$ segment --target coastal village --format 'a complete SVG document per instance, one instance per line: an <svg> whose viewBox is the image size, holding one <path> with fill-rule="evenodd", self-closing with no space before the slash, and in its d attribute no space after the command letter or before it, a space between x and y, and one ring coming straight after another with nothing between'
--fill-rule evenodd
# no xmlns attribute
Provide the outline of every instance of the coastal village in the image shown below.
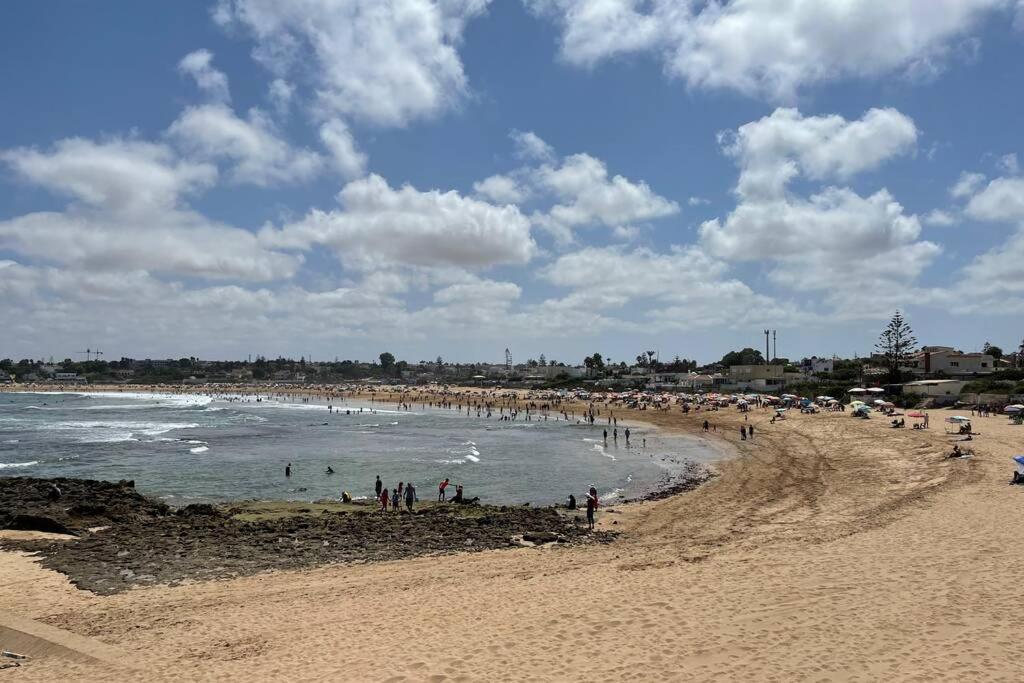
<svg viewBox="0 0 1024 683"><path fill-rule="evenodd" d="M957 402L1007 404L1024 402L1024 342L1010 353L987 342L977 351L965 351L944 345L925 345L906 353L900 360L898 377L892 378L885 355L879 352L863 358L811 357L796 360L769 355L751 347L725 354L720 361L702 365L678 357L663 363L653 350L622 362L596 353L575 365L546 359L544 355L514 364L508 351L506 363L475 363L436 361L396 361L390 353L381 353L378 361L317 361L285 358L232 361L216 361L193 358L170 359L70 360L0 360L0 385L163 384L188 386L242 384L258 387L295 387L350 383L417 386L433 384L518 389L646 391L690 394L752 392L767 394L844 394L850 387L880 387L909 406L927 399L934 405L951 405Z"/></svg>

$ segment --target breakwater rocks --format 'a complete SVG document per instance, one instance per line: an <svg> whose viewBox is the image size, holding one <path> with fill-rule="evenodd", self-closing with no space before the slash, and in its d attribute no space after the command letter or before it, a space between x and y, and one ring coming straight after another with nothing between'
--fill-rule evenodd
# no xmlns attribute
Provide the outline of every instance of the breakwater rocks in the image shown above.
<svg viewBox="0 0 1024 683"><path fill-rule="evenodd" d="M378 512L371 506L321 502L313 504L260 502L217 506L202 504L173 509L138 493L130 481L118 483L65 479L0 478L0 527L74 534L74 538L59 540L0 540L0 546L38 552L42 565L65 574L78 587L101 594L112 594L137 586L235 577L276 569L298 569L333 563L386 561L424 555L486 550L518 545L523 537L561 544L609 542L615 534L588 532L577 516L546 507L432 504L414 512Z"/></svg>

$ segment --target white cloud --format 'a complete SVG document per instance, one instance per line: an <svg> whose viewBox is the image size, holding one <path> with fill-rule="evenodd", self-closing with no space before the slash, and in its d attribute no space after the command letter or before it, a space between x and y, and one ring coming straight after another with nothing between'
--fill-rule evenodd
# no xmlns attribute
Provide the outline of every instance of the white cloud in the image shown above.
<svg viewBox="0 0 1024 683"><path fill-rule="evenodd" d="M273 79L268 87L268 98L279 116L286 116L290 110L291 104L294 97L295 90L294 86L284 79L280 78Z"/></svg>
<svg viewBox="0 0 1024 683"><path fill-rule="evenodd" d="M521 202L528 196L528 192L513 177L499 174L474 183L473 187L476 194L486 199L502 204L517 204Z"/></svg>
<svg viewBox="0 0 1024 683"><path fill-rule="evenodd" d="M179 71L193 78L200 89L209 95L215 102L230 102L230 94L227 75L212 66L213 54L205 49L199 49L185 56L178 64Z"/></svg>
<svg viewBox="0 0 1024 683"><path fill-rule="evenodd" d="M212 16L220 25L244 27L256 40L255 58L280 78L308 67L303 76L314 83L317 105L324 117L355 118L378 125L404 125L414 119L431 117L455 106L467 91L467 81L457 49L467 22L484 12L489 0L400 0L392 3L375 0L297 0L289 3L272 0L221 0Z"/></svg>
<svg viewBox="0 0 1024 683"><path fill-rule="evenodd" d="M687 201L688 205L693 207L697 206L706 205L710 203L710 201L704 198L696 196L690 196Z"/></svg>
<svg viewBox="0 0 1024 683"><path fill-rule="evenodd" d="M333 164L342 177L350 178L361 176L365 171L367 160L366 154L359 151L349 128L344 122L338 119L331 119L323 124L320 128L320 136L324 145L331 153Z"/></svg>
<svg viewBox="0 0 1024 683"><path fill-rule="evenodd" d="M434 300L439 303L446 304L456 304L479 303L486 305L497 305L501 302L508 302L518 300L522 292L521 288L514 283L474 278L472 281L454 284L438 290L434 294Z"/></svg>
<svg viewBox="0 0 1024 683"><path fill-rule="evenodd" d="M42 152L32 148L18 148L0 152L0 158L25 180L93 206L101 206L116 212L132 212L171 208L177 204L181 196L203 190L213 185L217 177L217 169L210 164L179 160L168 146L140 141L116 138L100 143L82 138L67 138L56 143L52 151Z"/></svg>
<svg viewBox="0 0 1024 683"><path fill-rule="evenodd" d="M1009 222L1024 221L1024 178L1016 177L1003 177L992 180L983 190L971 197L965 209L965 213L972 218L989 221L1004 221Z"/></svg>
<svg viewBox="0 0 1024 683"><path fill-rule="evenodd" d="M1014 153L1010 153L1000 157L998 163L1001 170L1011 175L1018 175L1020 172L1020 167L1017 155Z"/></svg>
<svg viewBox="0 0 1024 683"><path fill-rule="evenodd" d="M571 241L573 228L592 225L600 225L621 231L633 228L635 223L672 215L680 211L676 203L658 195L644 182L634 182L620 175L610 177L603 161L586 154L577 154L565 158L559 166L545 165L531 172L532 182L539 188L554 195L559 202L547 212L536 217L539 224L549 230L562 242Z"/></svg>
<svg viewBox="0 0 1024 683"><path fill-rule="evenodd" d="M516 130L512 130L509 135L514 144L516 156L521 159L526 161L549 162L555 160L555 152L551 146L532 131L525 132Z"/></svg>
<svg viewBox="0 0 1024 683"><path fill-rule="evenodd" d="M195 158L212 161L227 160L234 163L229 175L233 182L254 184L260 186L303 182L315 176L324 167L324 158L309 149L296 149L280 138L272 121L259 109L251 109L247 120L240 118L229 108L223 105L211 104L187 108L168 129L168 135L182 148Z"/></svg>
<svg viewBox="0 0 1024 683"><path fill-rule="evenodd" d="M968 197L976 193L986 179L985 174L977 173L962 172L957 182L948 190L953 198L961 198Z"/></svg>
<svg viewBox="0 0 1024 683"><path fill-rule="evenodd" d="M381 176L373 174L344 186L338 197L343 209L334 211L313 210L302 220L285 226L280 230L265 230L260 235L266 244L296 249L306 249L315 244L323 244L334 249L343 262L357 268L372 269L391 264L434 267L482 268L499 264L520 264L528 262L537 248L530 234L530 222L513 206L497 206L450 191L419 191L408 185L393 190Z"/></svg>
<svg viewBox="0 0 1024 683"><path fill-rule="evenodd" d="M780 2L773 0L684 3L673 0L525 0L540 15L554 17L562 28L561 55L570 63L587 67L620 55L651 50L662 59L666 73L694 87L724 88L779 100L791 100L805 86L847 78L876 78L892 72L904 72L912 76L934 75L953 52L977 52L977 40L968 40L969 50L959 50L959 46L989 13L1008 7L1007 0L872 0L852 5L848 0L818 0L814 2Z"/></svg>
<svg viewBox="0 0 1024 683"><path fill-rule="evenodd" d="M701 224L699 231L703 244L715 255L732 260L776 262L769 275L778 283L800 289L826 289L842 286L861 278L905 283L914 280L940 251L936 244L918 240L922 228L916 216L904 214L903 208L884 188L865 198L848 188L827 186L805 198L791 195L788 185L800 176L815 181L847 179L910 150L917 136L913 121L894 110L870 110L861 120L849 121L837 116L803 117L792 109L779 109L769 116L722 136L725 151L736 159L741 171L736 189L740 202L724 221L714 219Z"/></svg>
<svg viewBox="0 0 1024 683"><path fill-rule="evenodd" d="M923 218L923 221L926 225L940 227L946 227L954 225L958 222L957 217L950 212L938 209L934 209Z"/></svg>
<svg viewBox="0 0 1024 683"><path fill-rule="evenodd" d="M769 297L756 293L741 281L726 277L727 266L696 247L673 246L666 254L643 248L626 251L615 248L587 248L562 256L541 271L541 277L556 285L573 289L566 299L568 305L600 310L623 307L632 302L645 302L651 324L645 325L645 330L716 325L744 325L770 316L777 324L796 319L799 314L791 305L778 303Z"/></svg>
<svg viewBox="0 0 1024 683"><path fill-rule="evenodd" d="M167 146L129 140L115 139L100 143L79 138L59 141L50 152L21 148L3 152L1 156L24 180L77 199L63 212L35 212L0 222L0 246L24 255L87 270L108 271L148 270L202 277L265 280L292 276L302 259L261 248L253 233L208 220L183 205L182 196L208 188L216 179L216 169L209 165L182 161Z"/></svg>
<svg viewBox="0 0 1024 683"><path fill-rule="evenodd" d="M848 179L858 173L876 168L884 162L912 150L917 138L917 129L910 118L893 109L870 109L861 119L849 121L838 115L804 117L797 109L781 108L760 120L743 125L735 132L720 135L725 151L737 159L741 169L738 192L747 198L780 196L790 181L800 175L812 180Z"/></svg>

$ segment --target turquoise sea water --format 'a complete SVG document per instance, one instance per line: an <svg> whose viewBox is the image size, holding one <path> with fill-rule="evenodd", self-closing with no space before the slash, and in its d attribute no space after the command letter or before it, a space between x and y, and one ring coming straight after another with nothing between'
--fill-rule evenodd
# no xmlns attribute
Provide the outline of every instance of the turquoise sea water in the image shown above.
<svg viewBox="0 0 1024 683"><path fill-rule="evenodd" d="M333 413L324 405L291 400L228 400L224 397L122 393L0 393L0 476L17 476L134 479L139 490L176 504L253 498L305 500L339 496L343 489L358 497L372 496L376 474L391 488L400 481L415 482L420 499L435 497L438 482L446 477L465 486L466 495L495 503L561 503L570 492L579 496L593 483L605 498L638 495L653 488L684 459L707 461L715 456L696 439L664 435L641 427L633 427L632 446L626 447L621 423L619 442L601 443L604 425L584 426L554 418L507 422L445 409L414 406L412 410L361 402L335 402ZM284 477L285 465L291 462L292 477ZM324 474L329 464L336 474Z"/></svg>

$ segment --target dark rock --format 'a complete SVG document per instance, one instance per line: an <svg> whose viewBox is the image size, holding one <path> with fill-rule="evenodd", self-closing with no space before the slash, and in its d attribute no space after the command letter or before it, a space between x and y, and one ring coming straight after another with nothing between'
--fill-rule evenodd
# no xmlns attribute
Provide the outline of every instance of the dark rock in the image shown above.
<svg viewBox="0 0 1024 683"><path fill-rule="evenodd" d="M75 532L71 530L59 522L51 518L47 517L28 514L16 514L8 523L6 528L14 530L34 531L51 533L68 534L75 535Z"/></svg>
<svg viewBox="0 0 1024 683"><path fill-rule="evenodd" d="M218 517L222 516L221 512L214 506L209 504L199 503L201 504L190 504L178 510L175 514L181 517Z"/></svg>
<svg viewBox="0 0 1024 683"><path fill-rule="evenodd" d="M524 540L534 543L548 543L555 542L559 540L558 534L550 531L542 531L538 532L528 532L522 535Z"/></svg>

